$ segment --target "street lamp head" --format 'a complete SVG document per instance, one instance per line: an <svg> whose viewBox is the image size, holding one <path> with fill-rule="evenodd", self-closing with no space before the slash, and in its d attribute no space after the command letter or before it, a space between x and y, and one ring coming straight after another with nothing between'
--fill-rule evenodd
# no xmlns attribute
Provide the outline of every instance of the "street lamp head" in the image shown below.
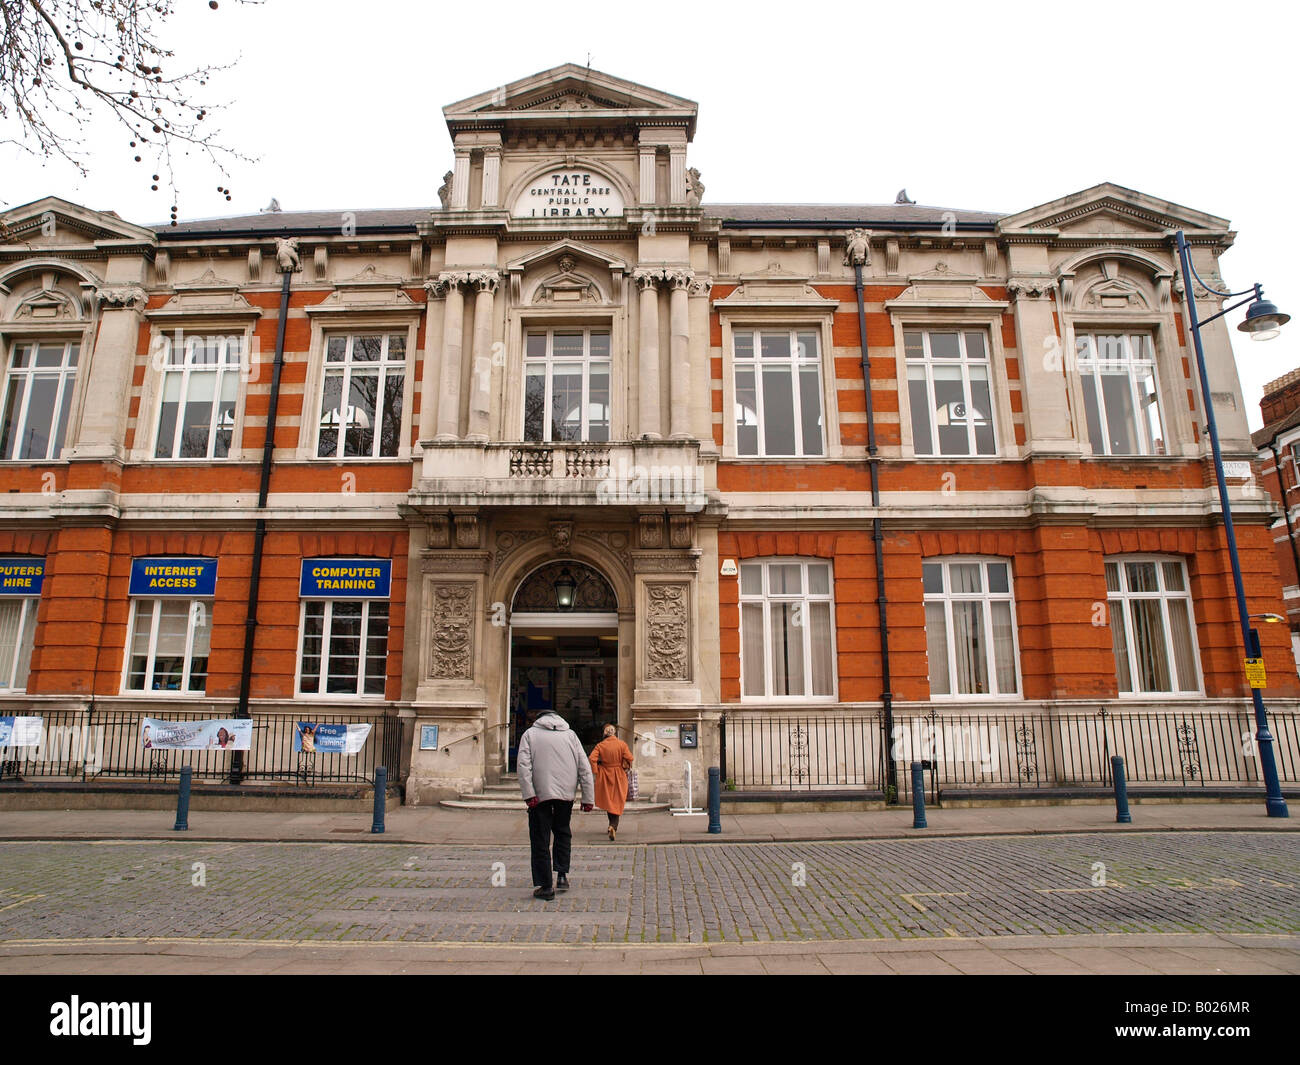
<svg viewBox="0 0 1300 1065"><path fill-rule="evenodd" d="M1239 324L1238 329L1249 334L1252 340L1260 341L1272 339L1279 335L1282 326L1289 321L1290 316L1280 312L1274 304L1260 297L1250 304L1245 320Z"/></svg>
<svg viewBox="0 0 1300 1065"><path fill-rule="evenodd" d="M1280 615L1271 612L1261 614L1249 615L1252 620L1258 619L1266 623L1282 623L1287 620Z"/></svg>
<svg viewBox="0 0 1300 1065"><path fill-rule="evenodd" d="M556 592L558 609L562 611L572 610L574 603L574 594L578 583L573 578L568 567L564 567L559 578L555 579L554 586Z"/></svg>

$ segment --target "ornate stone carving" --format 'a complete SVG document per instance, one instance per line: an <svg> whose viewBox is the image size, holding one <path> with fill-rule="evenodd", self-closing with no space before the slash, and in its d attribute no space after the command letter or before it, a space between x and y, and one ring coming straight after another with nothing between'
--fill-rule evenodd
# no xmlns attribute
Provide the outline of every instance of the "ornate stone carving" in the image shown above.
<svg viewBox="0 0 1300 1065"><path fill-rule="evenodd" d="M543 534L541 530L524 529L499 532L496 537L496 551L494 555L494 562L498 567L506 557L529 541L535 539Z"/></svg>
<svg viewBox="0 0 1300 1065"><path fill-rule="evenodd" d="M480 544L480 530L477 513L455 513L453 517L456 547L464 549L477 549Z"/></svg>
<svg viewBox="0 0 1300 1065"><path fill-rule="evenodd" d="M572 255L565 254L559 259L558 264L560 271L565 274L572 273L576 266L576 261Z"/></svg>
<svg viewBox="0 0 1300 1065"><path fill-rule="evenodd" d="M891 276L898 274L900 262L900 242L897 238L886 239L885 246L885 259L886 273Z"/></svg>
<svg viewBox="0 0 1300 1065"><path fill-rule="evenodd" d="M693 546L694 521L689 514L672 514L669 518L669 545L674 548L689 548Z"/></svg>
<svg viewBox="0 0 1300 1065"><path fill-rule="evenodd" d="M441 299L445 297L448 287L448 283L439 277L436 278L432 277L425 280L423 287L429 299Z"/></svg>
<svg viewBox="0 0 1300 1065"><path fill-rule="evenodd" d="M664 281L676 290L688 289L694 279L694 275L692 271L685 269L672 269L664 271Z"/></svg>
<svg viewBox="0 0 1300 1065"><path fill-rule="evenodd" d="M317 246L313 252L313 261L314 279L317 281L326 281L328 272L328 250L327 246L322 244Z"/></svg>
<svg viewBox="0 0 1300 1065"><path fill-rule="evenodd" d="M556 551L568 551L572 539L574 522L566 520L553 520L549 523L551 542Z"/></svg>
<svg viewBox="0 0 1300 1065"><path fill-rule="evenodd" d="M1013 298L1046 299L1050 297L1055 286L1055 280L1050 277L1026 277L1012 277L1007 283L1007 291Z"/></svg>
<svg viewBox="0 0 1300 1065"><path fill-rule="evenodd" d="M698 208L701 204L705 190L705 186L701 179L699 168L692 167L687 169L687 183L688 187L687 198L687 206L691 208Z"/></svg>
<svg viewBox="0 0 1300 1065"><path fill-rule="evenodd" d="M438 188L437 193L443 210L447 209L451 200L453 181L454 176L453 171L449 171L444 174L442 185Z"/></svg>
<svg viewBox="0 0 1300 1065"><path fill-rule="evenodd" d="M689 644L688 585L684 583L655 583L646 585L645 646L645 667L647 680L689 680L688 664Z"/></svg>
<svg viewBox="0 0 1300 1065"><path fill-rule="evenodd" d="M848 266L866 265L870 263L870 232L863 228L855 228L849 232L846 238L846 246L844 256L844 264Z"/></svg>
<svg viewBox="0 0 1300 1065"><path fill-rule="evenodd" d="M663 279L664 273L662 269L639 269L633 272L633 280L643 291L656 288Z"/></svg>
<svg viewBox="0 0 1300 1065"><path fill-rule="evenodd" d="M147 295L142 287L131 285L118 287L105 287L97 289L97 296L100 302L112 308L131 309L143 309L147 302Z"/></svg>
<svg viewBox="0 0 1300 1065"><path fill-rule="evenodd" d="M994 277L997 273L997 255L998 251L997 242L992 240L986 240L983 245L984 270L986 277Z"/></svg>
<svg viewBox="0 0 1300 1065"><path fill-rule="evenodd" d="M612 587L600 572L586 564L570 559L549 563L532 572L516 591L511 608L512 612L559 612L555 583L566 571L575 584L572 612L611 613L618 610L617 600Z"/></svg>
<svg viewBox="0 0 1300 1065"><path fill-rule="evenodd" d="M431 606L429 678L437 680L472 680L474 588L469 584L436 584L432 586Z"/></svg>
<svg viewBox="0 0 1300 1065"><path fill-rule="evenodd" d="M280 273L286 273L301 272L303 268L299 251L299 239L295 237L289 238L276 238L276 252L277 268Z"/></svg>
<svg viewBox="0 0 1300 1065"><path fill-rule="evenodd" d="M427 544L430 549L444 549L450 546L450 521L447 514L430 516L427 520Z"/></svg>
<svg viewBox="0 0 1300 1065"><path fill-rule="evenodd" d="M495 293L500 283L501 276L499 271L491 270L481 270L472 272L468 275L468 279L471 284L476 285L481 292Z"/></svg>
<svg viewBox="0 0 1300 1065"><path fill-rule="evenodd" d="M662 514L656 513L654 514L643 514L639 516L639 547L644 548L659 548L664 546L664 523Z"/></svg>
<svg viewBox="0 0 1300 1065"><path fill-rule="evenodd" d="M575 533L579 539L587 539L602 545L615 556L625 573L631 573L632 568L629 550L630 537L626 532L620 531L598 530L584 530Z"/></svg>
<svg viewBox="0 0 1300 1065"><path fill-rule="evenodd" d="M690 288L690 295L695 296L701 296L706 298L711 294L711 290L713 286L713 279L706 277L697 277L693 279Z"/></svg>
<svg viewBox="0 0 1300 1065"><path fill-rule="evenodd" d="M261 248L254 247L249 250L247 262L248 264L248 276L250 282L256 282L260 281L262 258Z"/></svg>

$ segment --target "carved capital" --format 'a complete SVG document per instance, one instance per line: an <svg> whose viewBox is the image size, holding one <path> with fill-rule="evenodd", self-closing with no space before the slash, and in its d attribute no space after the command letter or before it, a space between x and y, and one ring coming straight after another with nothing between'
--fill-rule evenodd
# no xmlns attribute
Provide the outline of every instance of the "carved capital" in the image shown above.
<svg viewBox="0 0 1300 1065"><path fill-rule="evenodd" d="M692 280L690 291L690 295L700 297L709 297L713 284L712 278L706 277L697 277Z"/></svg>
<svg viewBox="0 0 1300 1065"><path fill-rule="evenodd" d="M1056 283L1052 277L1042 277L1026 276L1011 278L1007 283L1007 290L1013 299L1045 299L1050 298Z"/></svg>
<svg viewBox="0 0 1300 1065"><path fill-rule="evenodd" d="M111 308L117 309L138 310L143 309L147 303L147 295L142 287L134 285L127 285L118 287L104 287L96 290L96 295L99 302Z"/></svg>
<svg viewBox="0 0 1300 1065"><path fill-rule="evenodd" d="M425 281L423 286L426 293L430 299L441 299L445 297L448 287L448 283L440 278L430 278Z"/></svg>
<svg viewBox="0 0 1300 1065"><path fill-rule="evenodd" d="M665 273L660 269L638 269L633 274L633 279L642 291L655 289L663 279Z"/></svg>
<svg viewBox="0 0 1300 1065"><path fill-rule="evenodd" d="M469 283L476 286L480 292L495 293L500 283L501 275L499 271L493 270L472 271L468 276Z"/></svg>
<svg viewBox="0 0 1300 1065"><path fill-rule="evenodd" d="M694 275L692 271L684 269L672 269L664 272L664 279L674 290L687 290L694 279Z"/></svg>

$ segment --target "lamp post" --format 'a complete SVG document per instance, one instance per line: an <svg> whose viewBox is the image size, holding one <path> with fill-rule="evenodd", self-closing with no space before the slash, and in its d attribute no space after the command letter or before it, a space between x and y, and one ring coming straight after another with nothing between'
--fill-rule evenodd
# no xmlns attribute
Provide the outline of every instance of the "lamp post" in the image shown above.
<svg viewBox="0 0 1300 1065"><path fill-rule="evenodd" d="M1245 650L1248 657L1259 657L1258 633L1252 628L1245 594L1213 406L1200 333L1201 327L1246 304L1251 305L1238 329L1251 335L1254 340L1273 339L1290 317L1280 313L1272 303L1264 300L1260 284L1239 292L1220 292L1205 284L1194 271L1184 233L1179 229L1175 238L1183 275L1185 304L1188 312L1208 430L1211 443L1226 540L1232 568L1237 608ZM1256 741L1266 792L1267 816L1283 818L1290 816L1282 794L1274 757L1273 742L1260 689L1251 684L1257 730ZM1193 290L1193 278L1212 295L1224 299L1247 297L1200 322Z"/></svg>

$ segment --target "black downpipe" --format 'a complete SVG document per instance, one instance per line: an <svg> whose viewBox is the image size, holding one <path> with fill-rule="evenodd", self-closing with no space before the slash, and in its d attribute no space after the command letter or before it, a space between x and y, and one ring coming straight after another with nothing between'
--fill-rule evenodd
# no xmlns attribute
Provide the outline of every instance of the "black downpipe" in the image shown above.
<svg viewBox="0 0 1300 1065"><path fill-rule="evenodd" d="M1276 436L1267 445L1274 457L1279 487L1282 497L1281 502L1288 532L1288 540L1298 581L1300 581L1300 555L1297 551L1294 535L1294 530L1289 511L1288 490L1284 481L1279 453L1276 446Z"/></svg>
<svg viewBox="0 0 1300 1065"><path fill-rule="evenodd" d="M281 376L284 362L284 348L292 271L285 271L283 277L276 343L263 453L257 509L259 513L265 510L268 499ZM239 700L235 718L250 718L249 703L262 563L266 528L265 517L258 517L256 527L246 617ZM244 765L243 752L232 752L230 784L241 784Z"/></svg>
<svg viewBox="0 0 1300 1065"><path fill-rule="evenodd" d="M888 604L884 579L882 522L879 513L880 504L879 485L879 460L875 431L865 315L862 263L855 262L855 284L868 431L868 459L871 487L871 501L874 515L872 523L877 584L877 600L882 659L882 700L884 715L884 747L886 774L886 792L897 802L897 778L895 761L892 754L893 730L892 685L888 637Z"/></svg>

